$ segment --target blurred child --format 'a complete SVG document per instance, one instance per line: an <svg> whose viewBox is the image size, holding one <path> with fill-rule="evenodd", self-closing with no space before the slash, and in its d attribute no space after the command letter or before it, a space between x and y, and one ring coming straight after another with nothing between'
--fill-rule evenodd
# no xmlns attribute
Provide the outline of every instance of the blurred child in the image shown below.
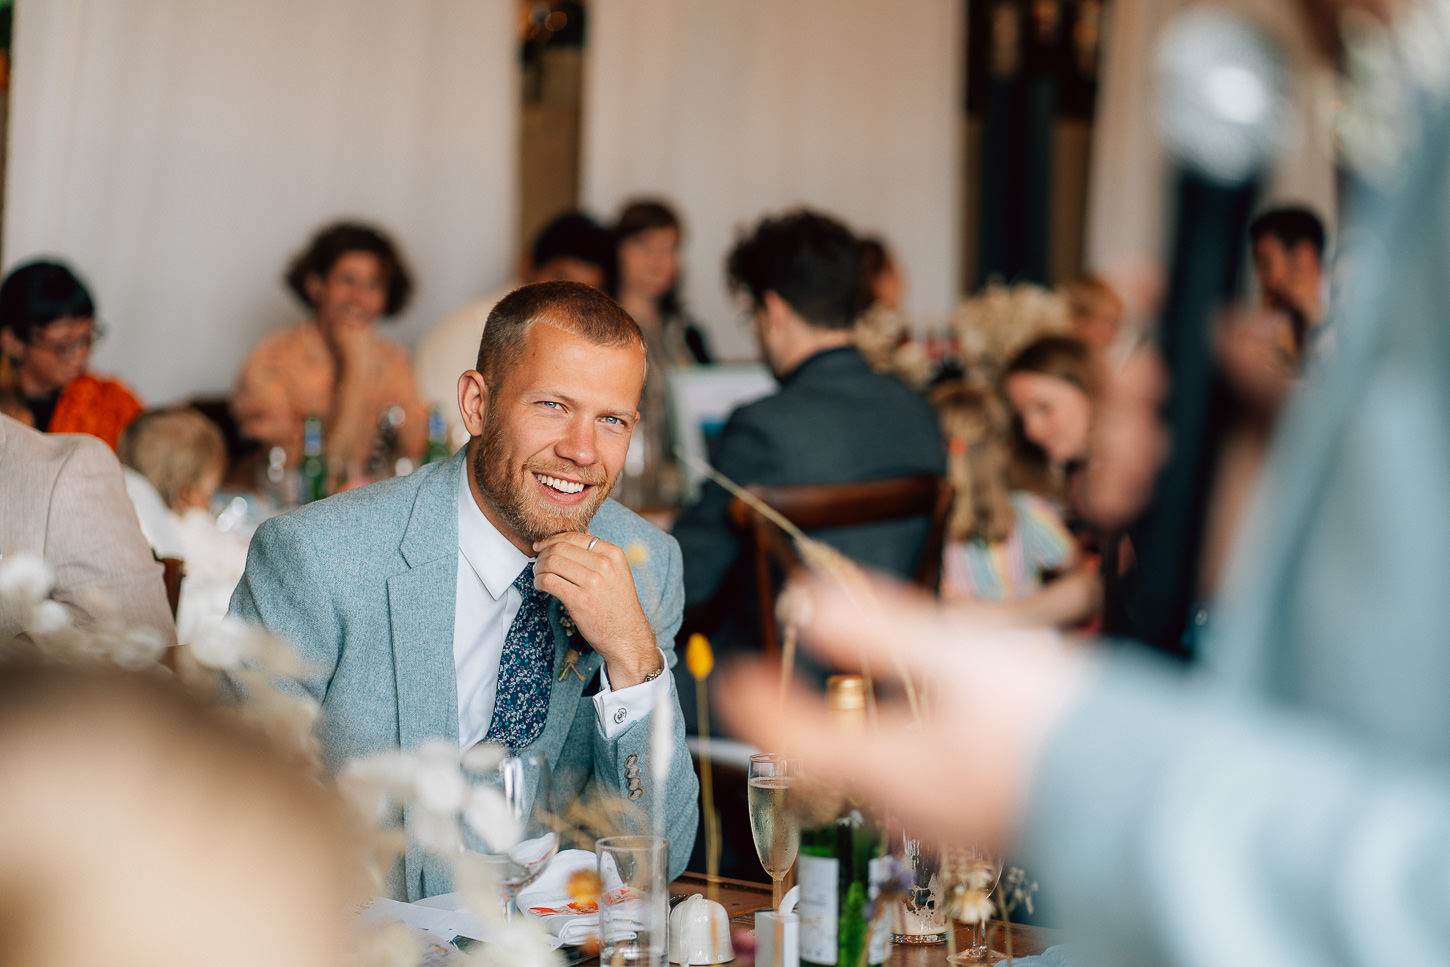
<svg viewBox="0 0 1450 967"><path fill-rule="evenodd" d="M1007 488L1008 426L1004 407L991 392L959 381L939 384L931 393L948 451L948 475L956 493L947 523L941 594L945 600L985 602L980 612L1014 623L1071 625L1091 615L1097 606L1096 578L1080 570L1076 545L1055 508L1047 500L1026 491Z"/></svg>
<svg viewBox="0 0 1450 967"><path fill-rule="evenodd" d="M217 425L191 407L144 411L124 430L118 446L122 462L147 480L165 508L167 520L158 521L146 508L146 496L127 482L147 536L160 557L180 557L186 563L177 615L178 641L193 641L197 631L218 621L226 613L231 593L245 569L247 542L219 529L209 507L228 465L224 438Z"/></svg>

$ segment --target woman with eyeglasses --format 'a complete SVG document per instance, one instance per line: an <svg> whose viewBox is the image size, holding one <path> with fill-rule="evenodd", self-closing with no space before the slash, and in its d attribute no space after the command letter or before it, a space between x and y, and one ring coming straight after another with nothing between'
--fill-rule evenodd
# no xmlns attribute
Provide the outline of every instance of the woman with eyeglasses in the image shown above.
<svg viewBox="0 0 1450 967"><path fill-rule="evenodd" d="M6 360L0 370L0 394L9 404L4 410L48 433L88 433L105 441L114 451L121 431L144 408L140 400L123 383L86 372L90 350L105 332L95 317L95 307L88 289L66 265L51 261L32 261L13 270L0 285L0 347Z"/></svg>

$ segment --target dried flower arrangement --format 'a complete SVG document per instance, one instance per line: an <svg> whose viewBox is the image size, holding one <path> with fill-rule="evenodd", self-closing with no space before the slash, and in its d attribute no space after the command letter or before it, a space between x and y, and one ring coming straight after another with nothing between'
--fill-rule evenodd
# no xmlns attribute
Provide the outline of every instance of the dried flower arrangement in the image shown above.
<svg viewBox="0 0 1450 967"><path fill-rule="evenodd" d="M374 892L407 843L403 831L388 822L404 803L410 807L416 840L443 858L468 911L490 927L490 941L467 952L447 951L447 964L552 965L563 963L548 933L531 917L503 918L500 891L491 867L462 848L465 828L495 850L508 850L523 832L495 786L471 782L468 775L495 766L505 753L499 747L479 745L462 754L453 743L427 743L410 752L397 751L351 760L335 779L339 792L359 813L356 848L374 877ZM308 696L279 688L274 683L304 671L290 646L257 628L227 619L184 648L201 668L203 681L190 684L217 695L224 675L245 691L230 708L274 744L279 754L300 759L320 781L329 782L314 731L319 705ZM105 622L79 627L64 606L49 599L54 577L40 559L26 555L6 555L0 559L0 608L18 616L26 637L0 643L0 658L23 656L70 664L105 663L136 674L172 675L162 662L167 648L157 633ZM342 961L356 967L408 967L437 961L439 947L431 952L415 932L396 923L358 933ZM639 825L636 805L621 799L617 802L573 804L555 823L579 840L592 843L591 826L609 831Z"/></svg>

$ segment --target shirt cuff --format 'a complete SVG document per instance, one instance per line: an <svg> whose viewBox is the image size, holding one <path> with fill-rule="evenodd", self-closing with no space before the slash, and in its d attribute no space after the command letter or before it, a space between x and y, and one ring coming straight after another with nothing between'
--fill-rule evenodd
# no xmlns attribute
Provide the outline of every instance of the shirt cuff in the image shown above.
<svg viewBox="0 0 1450 967"><path fill-rule="evenodd" d="M616 690L610 686L605 666L600 666L600 690L593 698L596 715L605 738L613 740L638 721L646 719L658 701L665 700L670 684L670 674L663 652L657 650L662 671L654 679Z"/></svg>

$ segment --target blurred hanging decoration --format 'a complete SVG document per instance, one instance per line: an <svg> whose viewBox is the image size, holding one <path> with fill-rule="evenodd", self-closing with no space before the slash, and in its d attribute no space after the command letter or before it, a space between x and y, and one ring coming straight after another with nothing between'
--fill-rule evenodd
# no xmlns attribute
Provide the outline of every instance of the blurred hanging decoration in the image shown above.
<svg viewBox="0 0 1450 967"><path fill-rule="evenodd" d="M1101 28L1107 0L968 0L967 113L980 121L982 153L978 168L980 209L974 278L1044 283L1050 280L1049 263L1053 228L1054 140L1061 119L1089 120L1094 114Z"/></svg>

